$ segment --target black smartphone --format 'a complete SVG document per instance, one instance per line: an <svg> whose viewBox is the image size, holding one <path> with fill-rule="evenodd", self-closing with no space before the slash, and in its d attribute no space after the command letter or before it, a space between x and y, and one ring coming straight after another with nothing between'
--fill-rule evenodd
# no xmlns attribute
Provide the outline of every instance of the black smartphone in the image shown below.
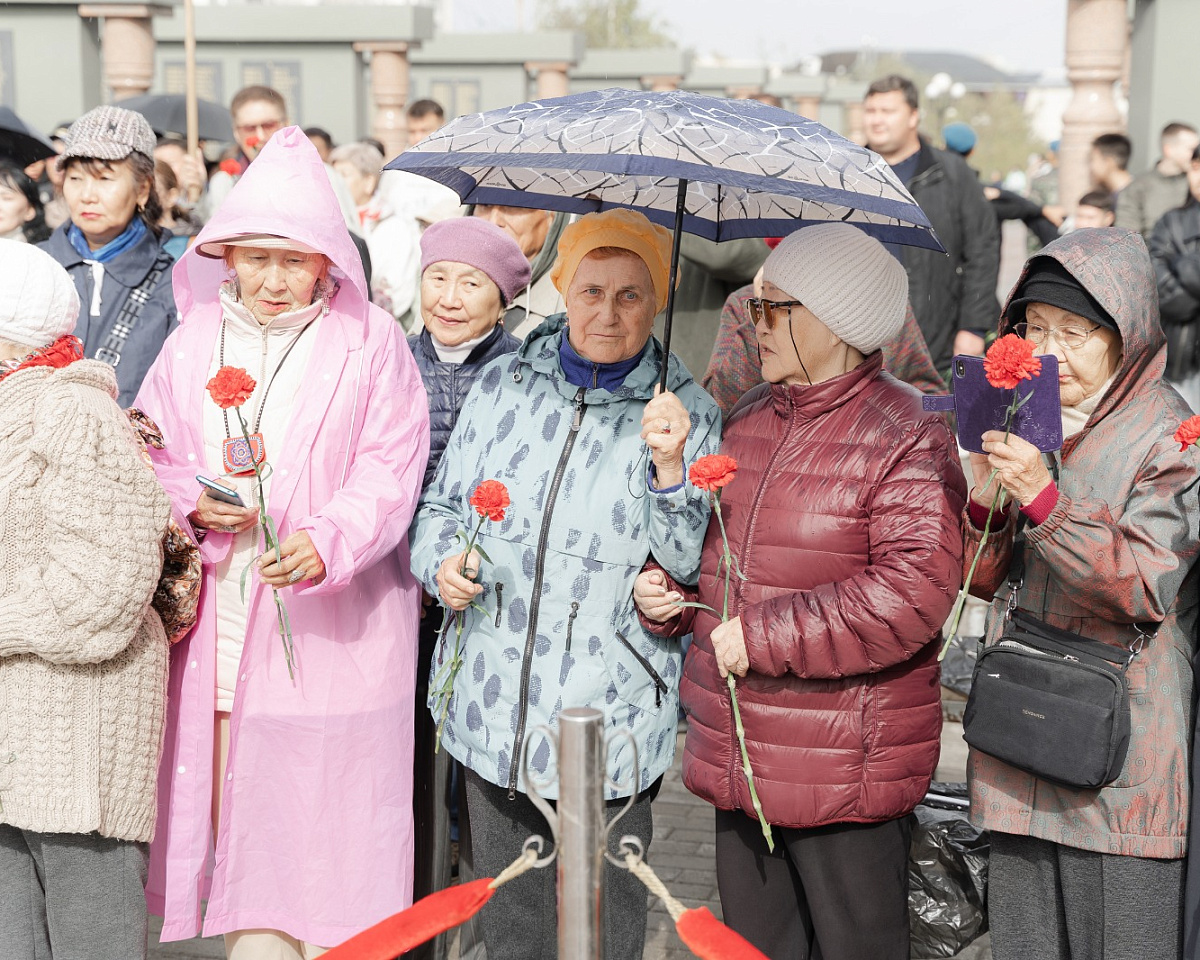
<svg viewBox="0 0 1200 960"><path fill-rule="evenodd" d="M210 498L241 508L245 507L244 502L238 493L222 485L216 481L197 474L196 479L205 489Z"/></svg>

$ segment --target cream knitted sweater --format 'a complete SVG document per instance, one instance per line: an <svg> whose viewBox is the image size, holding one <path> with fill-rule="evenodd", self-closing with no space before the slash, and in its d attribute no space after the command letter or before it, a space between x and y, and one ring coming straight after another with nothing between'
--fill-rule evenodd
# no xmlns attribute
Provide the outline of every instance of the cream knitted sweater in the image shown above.
<svg viewBox="0 0 1200 960"><path fill-rule="evenodd" d="M118 392L112 368L85 359L60 370L36 368L17 371L0 381L0 822L37 832L98 833L125 840L150 841L155 828L157 768L162 748L169 648L160 620L149 604L162 567L161 539L170 514L170 501L140 457L129 423L113 401Z"/></svg>

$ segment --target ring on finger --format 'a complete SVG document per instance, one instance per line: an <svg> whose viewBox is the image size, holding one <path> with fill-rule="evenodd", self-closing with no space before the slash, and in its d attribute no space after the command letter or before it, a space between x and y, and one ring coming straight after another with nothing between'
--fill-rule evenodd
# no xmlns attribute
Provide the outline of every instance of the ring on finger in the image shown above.
<svg viewBox="0 0 1200 960"><path fill-rule="evenodd" d="M288 583L295 583L306 577L303 568L297 568L290 573L288 577Z"/></svg>

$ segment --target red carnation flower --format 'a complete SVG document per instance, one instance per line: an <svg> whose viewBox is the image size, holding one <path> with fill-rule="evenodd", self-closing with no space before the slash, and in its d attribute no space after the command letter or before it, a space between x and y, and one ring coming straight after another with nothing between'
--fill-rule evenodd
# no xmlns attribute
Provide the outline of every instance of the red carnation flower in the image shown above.
<svg viewBox="0 0 1200 960"><path fill-rule="evenodd" d="M504 484L495 480L485 480L478 485L469 500L470 505L474 507L479 515L493 521L503 521L506 509L510 504L509 494Z"/></svg>
<svg viewBox="0 0 1200 960"><path fill-rule="evenodd" d="M241 175L241 167L235 159L229 158L220 162L219 169L229 175L235 177Z"/></svg>
<svg viewBox="0 0 1200 960"><path fill-rule="evenodd" d="M1181 444L1181 452L1184 452L1200 440L1200 414L1189 418L1182 423L1174 434L1174 439Z"/></svg>
<svg viewBox="0 0 1200 960"><path fill-rule="evenodd" d="M1029 380L1041 373L1041 359L1034 355L1032 344L1016 334L1008 334L995 341L986 353L984 364L986 378L993 387L1004 389L1015 389L1022 380Z"/></svg>
<svg viewBox="0 0 1200 960"><path fill-rule="evenodd" d="M738 466L736 459L725 455L717 454L702 457L693 464L688 473L688 477L693 486L705 491L714 492L732 482L735 477Z"/></svg>
<svg viewBox="0 0 1200 960"><path fill-rule="evenodd" d="M206 388L216 404L223 409L242 406L250 397L256 388L256 382L245 369L231 366L224 366L219 369L212 379L207 383Z"/></svg>
<svg viewBox="0 0 1200 960"><path fill-rule="evenodd" d="M247 136L245 143L248 148L253 149L257 148L262 143L262 139L255 135Z"/></svg>

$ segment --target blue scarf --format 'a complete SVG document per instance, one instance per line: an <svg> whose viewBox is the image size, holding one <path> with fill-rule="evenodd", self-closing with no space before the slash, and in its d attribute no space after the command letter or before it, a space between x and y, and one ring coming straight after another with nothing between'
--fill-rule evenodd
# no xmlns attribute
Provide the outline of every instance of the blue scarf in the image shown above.
<svg viewBox="0 0 1200 960"><path fill-rule="evenodd" d="M103 263L108 263L138 243L147 232L147 228L141 216L135 215L128 226L119 236L95 251L91 250L80 228L73 223L68 227L67 237L75 251L84 259Z"/></svg>
<svg viewBox="0 0 1200 960"><path fill-rule="evenodd" d="M621 386L628 375L640 364L645 348L632 358L612 363L595 363L579 356L570 344L566 328L562 333L560 352L560 362L566 378L572 385L589 389L600 388L613 392Z"/></svg>

